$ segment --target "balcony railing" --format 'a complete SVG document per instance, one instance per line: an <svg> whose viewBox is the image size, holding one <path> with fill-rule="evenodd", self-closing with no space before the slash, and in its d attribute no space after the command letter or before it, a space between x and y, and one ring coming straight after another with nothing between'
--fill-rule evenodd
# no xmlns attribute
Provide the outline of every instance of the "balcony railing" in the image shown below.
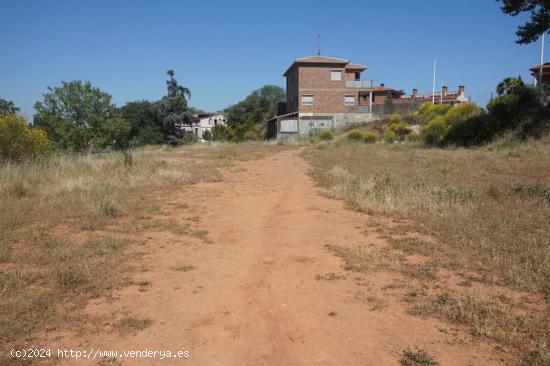
<svg viewBox="0 0 550 366"><path fill-rule="evenodd" d="M349 88L368 88L372 87L372 83L371 80L350 80L346 81L346 87Z"/></svg>

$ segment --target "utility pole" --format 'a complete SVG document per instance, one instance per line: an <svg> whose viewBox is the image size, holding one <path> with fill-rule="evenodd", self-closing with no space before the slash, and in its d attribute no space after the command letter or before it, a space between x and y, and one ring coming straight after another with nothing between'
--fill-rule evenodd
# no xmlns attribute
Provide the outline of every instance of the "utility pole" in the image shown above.
<svg viewBox="0 0 550 366"><path fill-rule="evenodd" d="M544 50L545 36L546 30L542 33L541 42L540 62L538 80L537 89L540 93L542 86L543 67L544 59Z"/></svg>
<svg viewBox="0 0 550 366"><path fill-rule="evenodd" d="M432 104L435 104L435 92L436 74L436 70L437 60L435 57L434 61L433 70L433 76L432 93Z"/></svg>

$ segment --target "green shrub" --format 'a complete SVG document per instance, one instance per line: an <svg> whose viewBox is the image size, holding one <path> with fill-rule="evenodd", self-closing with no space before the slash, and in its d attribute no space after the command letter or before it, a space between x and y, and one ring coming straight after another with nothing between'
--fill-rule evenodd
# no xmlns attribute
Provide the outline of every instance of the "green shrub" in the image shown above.
<svg viewBox="0 0 550 366"><path fill-rule="evenodd" d="M347 134L347 138L349 141L356 142L363 142L364 138L364 135L362 131L356 130L350 130Z"/></svg>
<svg viewBox="0 0 550 366"><path fill-rule="evenodd" d="M408 142L418 142L422 141L422 135L418 133L411 133L407 135L405 139Z"/></svg>
<svg viewBox="0 0 550 366"><path fill-rule="evenodd" d="M428 145L438 145L442 144L444 138L447 130L445 122L444 117L440 116L437 116L430 122L427 125L423 126L421 131L423 138L424 142Z"/></svg>
<svg viewBox="0 0 550 366"><path fill-rule="evenodd" d="M390 129L389 129L385 131L384 135L384 139L386 143L391 143L395 142L398 138L397 134Z"/></svg>
<svg viewBox="0 0 550 366"><path fill-rule="evenodd" d="M334 134L332 130L328 129L324 129L320 131L319 138L324 141L328 141L333 140L334 136Z"/></svg>
<svg viewBox="0 0 550 366"><path fill-rule="evenodd" d="M243 137L244 141L258 141L259 139L259 137L256 131L253 130L249 130L245 132Z"/></svg>
<svg viewBox="0 0 550 366"><path fill-rule="evenodd" d="M378 136L379 137L377 133L373 131L369 131L363 134L363 142L368 143L374 143L378 140Z"/></svg>
<svg viewBox="0 0 550 366"><path fill-rule="evenodd" d="M396 124L394 124L390 125L390 131L392 132L398 137L402 140L403 140L405 136L411 133L412 131L409 125L403 121Z"/></svg>
<svg viewBox="0 0 550 366"><path fill-rule="evenodd" d="M438 116L443 116L453 107L448 104L432 104L431 102L427 102L422 104L416 113L416 117L418 121L422 124L427 124L431 121Z"/></svg>
<svg viewBox="0 0 550 366"><path fill-rule="evenodd" d="M320 139L316 136L312 135L308 137L308 141L310 144L314 144L318 142L319 140Z"/></svg>
<svg viewBox="0 0 550 366"><path fill-rule="evenodd" d="M211 141L212 139L212 133L208 130L207 130L203 133L202 138L206 141Z"/></svg>
<svg viewBox="0 0 550 366"><path fill-rule="evenodd" d="M24 117L13 115L2 115L0 118L0 158L18 161L29 158L37 158L46 155L50 150L50 144L45 131L39 128L30 127L26 125Z"/></svg>
<svg viewBox="0 0 550 366"><path fill-rule="evenodd" d="M212 130L212 139L215 141L225 141L229 140L230 136L230 132L228 128L228 127L225 126L220 124L215 126L214 126Z"/></svg>
<svg viewBox="0 0 550 366"><path fill-rule="evenodd" d="M475 103L465 103L456 106L434 105L423 104L419 111L420 120L424 123L421 131L424 142L428 145L437 145L441 146L453 143L465 145L478 138L483 135L482 131L479 129L484 123L483 117L484 113ZM394 127L394 132L400 132L405 133L409 126L404 126Z"/></svg>
<svg viewBox="0 0 550 366"><path fill-rule="evenodd" d="M182 138L181 140L183 144L192 144L196 142L196 136L192 133L185 133Z"/></svg>
<svg viewBox="0 0 550 366"><path fill-rule="evenodd" d="M390 115L388 123L390 126L393 125L399 124L403 122L401 115L397 113L394 113Z"/></svg>

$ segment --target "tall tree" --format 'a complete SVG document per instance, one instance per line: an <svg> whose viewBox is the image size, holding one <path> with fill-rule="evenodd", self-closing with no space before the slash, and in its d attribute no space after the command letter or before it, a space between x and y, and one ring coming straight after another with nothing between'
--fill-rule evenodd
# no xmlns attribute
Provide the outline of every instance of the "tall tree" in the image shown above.
<svg viewBox="0 0 550 366"><path fill-rule="evenodd" d="M550 27L550 0L497 0L503 3L501 8L505 13L514 16L527 12L530 12L530 20L523 25L519 26L516 33L517 37L516 43L520 44L528 44L534 42L545 32L547 32Z"/></svg>
<svg viewBox="0 0 550 366"><path fill-rule="evenodd" d="M0 98L0 115L11 114L17 114L20 110L20 108L16 107L14 103L11 101L6 100L2 98Z"/></svg>
<svg viewBox="0 0 550 366"><path fill-rule="evenodd" d="M62 86L54 88L48 87L48 92L43 94L44 100L35 103L34 107L37 112L34 117L34 124L43 128L51 139L61 148L82 151L93 145L103 146L112 145L119 145L129 127L115 115L116 108L111 101L111 95L92 86L90 82L76 81L62 82Z"/></svg>
<svg viewBox="0 0 550 366"><path fill-rule="evenodd" d="M505 95L518 94L526 87L520 75L516 78L510 77L504 79L497 85L496 90L498 95Z"/></svg>
<svg viewBox="0 0 550 366"><path fill-rule="evenodd" d="M188 108L187 99L190 99L191 93L189 89L179 84L174 76L175 74L173 70L168 70L167 73L169 77L167 81L167 95L162 98L158 103L158 109L161 121L162 121L162 129L165 135L178 135L177 126L191 123L192 114Z"/></svg>
<svg viewBox="0 0 550 366"><path fill-rule="evenodd" d="M281 87L272 85L265 85L262 88L255 90L242 101L229 107L225 111L227 114L228 121L234 124L241 124L250 121L256 124L264 122L268 119L276 115L278 103L286 101L286 93Z"/></svg>
<svg viewBox="0 0 550 366"><path fill-rule="evenodd" d="M139 101L129 102L124 106L119 109L120 116L129 123L130 127L129 138L129 142L130 146L137 146L145 144L159 144L164 142L164 136L161 129L162 125L159 117L157 104L145 100L143 101Z"/></svg>

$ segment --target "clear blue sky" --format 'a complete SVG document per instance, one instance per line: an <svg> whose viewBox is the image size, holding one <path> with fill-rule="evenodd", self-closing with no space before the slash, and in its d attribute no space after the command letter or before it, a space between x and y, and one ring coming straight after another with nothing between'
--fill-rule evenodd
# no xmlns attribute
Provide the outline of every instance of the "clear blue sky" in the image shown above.
<svg viewBox="0 0 550 366"><path fill-rule="evenodd" d="M33 104L40 99L48 86L58 86L62 80L85 80L111 94L119 107L128 101L145 99L156 100L165 93L166 69L175 69L177 80L192 90L191 105L210 111L219 110L242 99L252 90L266 84L285 85L282 74L295 58L315 54L316 34L322 34L321 54L345 58L369 66L363 77L409 92L414 87L426 92L431 91L433 58L438 57L438 86L442 80L452 91L463 83L469 96L484 105L497 83L504 77L521 75L530 82L528 68L538 63L540 44L521 46L515 44L515 29L527 18L506 16L500 10L496 0L357 1L353 2L281 0L273 1L132 1L114 0L110 1L0 0L0 15L2 52L0 58L0 97L14 101L29 117L34 113Z"/></svg>

